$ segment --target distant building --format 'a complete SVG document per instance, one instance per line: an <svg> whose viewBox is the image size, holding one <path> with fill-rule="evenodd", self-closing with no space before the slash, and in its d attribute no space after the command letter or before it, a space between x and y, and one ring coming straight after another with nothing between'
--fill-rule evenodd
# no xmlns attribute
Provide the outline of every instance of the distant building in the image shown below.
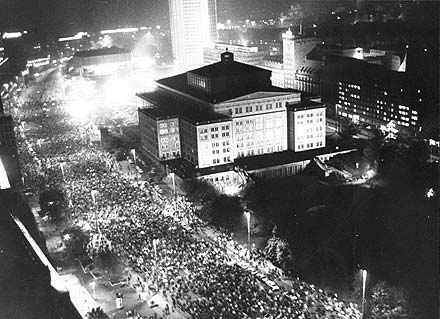
<svg viewBox="0 0 440 319"><path fill-rule="evenodd" d="M75 73L84 76L90 75L91 76L96 76L107 75L119 70L131 68L132 62L132 56L131 51L113 46L114 47L82 51L77 51L69 62L68 65L68 73Z"/></svg>
<svg viewBox="0 0 440 319"><path fill-rule="evenodd" d="M202 65L203 61L203 48L208 46L212 42L216 42L218 38L216 26L217 24L216 0L169 0L170 24L173 56L178 64L184 66L189 66Z"/></svg>
<svg viewBox="0 0 440 319"><path fill-rule="evenodd" d="M275 56L267 56L256 66L258 66L267 70L271 71L271 79L272 85L277 87L284 88L285 86L284 80L284 76L283 59L282 55L277 55Z"/></svg>
<svg viewBox="0 0 440 319"><path fill-rule="evenodd" d="M349 118L354 122L365 123L380 128L392 122L396 125L396 129L401 133L413 135L421 131L421 116L430 102L425 100L426 90L410 76L403 72L392 71L383 66L371 64L356 59L341 57L327 57L325 69L322 80L333 87L335 96L328 98L335 99L336 115Z"/></svg>
<svg viewBox="0 0 440 319"><path fill-rule="evenodd" d="M283 53L284 75L284 87L289 88L295 88L295 73L301 66L305 61L306 57L316 46L318 42L318 39L314 37L306 37L294 36L290 29L282 35L283 39Z"/></svg>
<svg viewBox="0 0 440 319"><path fill-rule="evenodd" d="M225 51L233 52L235 61L252 65L256 65L260 64L267 53L268 52L260 51L257 46L252 46L236 45L220 43L215 43L213 47L208 47L204 48L204 64L211 64L220 61L220 54Z"/></svg>

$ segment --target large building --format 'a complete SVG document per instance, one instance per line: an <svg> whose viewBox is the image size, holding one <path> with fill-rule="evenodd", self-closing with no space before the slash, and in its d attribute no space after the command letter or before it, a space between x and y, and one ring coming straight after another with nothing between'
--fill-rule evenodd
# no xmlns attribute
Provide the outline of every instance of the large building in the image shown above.
<svg viewBox="0 0 440 319"><path fill-rule="evenodd" d="M284 75L284 87L289 88L295 88L295 73L301 66L305 61L307 54L311 52L316 46L318 42L318 38L312 37L294 36L291 30L289 29L282 35L283 41L283 53Z"/></svg>
<svg viewBox="0 0 440 319"><path fill-rule="evenodd" d="M190 165L198 175L207 175L213 182L224 179L229 180L239 173L235 168L240 159L265 157L285 153L291 154L302 152L302 156L281 155L283 159L301 159L301 163L291 163L295 169L288 170L291 175L304 168L305 161L310 155L325 154L325 106L311 101L302 101L300 92L271 86L271 71L234 61L234 55L230 51L221 54L221 61L213 64L171 77L157 80L158 88L152 92L137 94L143 105L138 109L141 140L140 152L156 162L167 165L179 161L179 167L183 167L182 161ZM317 153L307 153L312 150Z"/></svg>
<svg viewBox="0 0 440 319"><path fill-rule="evenodd" d="M14 188L22 186L22 181L19 162L16 141L12 116L5 114L2 102L0 97L0 155L3 161L3 164L8 175L10 185Z"/></svg>
<svg viewBox="0 0 440 319"><path fill-rule="evenodd" d="M68 65L68 72L75 74L95 76L107 75L122 69L130 69L132 65L132 56L131 51L114 46L113 47L82 51L77 51L69 62Z"/></svg>
<svg viewBox="0 0 440 319"><path fill-rule="evenodd" d="M234 56L234 60L239 62L248 64L253 65L257 65L261 63L268 52L260 51L257 46L252 46L236 45L220 43L215 43L213 46L204 48L204 64L211 64L220 61L220 54L225 51L233 52Z"/></svg>
<svg viewBox="0 0 440 319"><path fill-rule="evenodd" d="M203 48L208 46L212 42L216 42L218 37L217 34L217 23L216 0L169 0L170 25L173 55L177 63L182 66L189 66L202 65L203 61Z"/></svg>

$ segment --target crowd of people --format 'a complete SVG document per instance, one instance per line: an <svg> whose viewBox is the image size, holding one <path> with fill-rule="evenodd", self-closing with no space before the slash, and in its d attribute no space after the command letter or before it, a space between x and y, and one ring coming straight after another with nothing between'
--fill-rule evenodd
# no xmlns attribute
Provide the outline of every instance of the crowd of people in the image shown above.
<svg viewBox="0 0 440 319"><path fill-rule="evenodd" d="M104 245L90 252L94 255L103 249L119 255L128 260L131 266L139 275L139 285L163 294L171 306L171 310L178 308L194 318L335 318L353 319L362 317L356 305L343 303L334 296L300 280L291 281L290 286L272 290L254 273L240 266L237 261L243 258L226 249L226 243L232 239L221 236L219 240L211 240L201 236L202 223L195 212L194 205L183 196L166 196L153 181L138 182L123 175L109 154L91 146L84 137L84 131L65 120L54 121L66 115L59 111L62 101L32 101L35 112L22 119L31 129L24 129L22 138L28 141L20 147L20 155L25 171L40 188L57 187L63 191L72 213L72 222L82 227L93 235L105 238Z"/></svg>

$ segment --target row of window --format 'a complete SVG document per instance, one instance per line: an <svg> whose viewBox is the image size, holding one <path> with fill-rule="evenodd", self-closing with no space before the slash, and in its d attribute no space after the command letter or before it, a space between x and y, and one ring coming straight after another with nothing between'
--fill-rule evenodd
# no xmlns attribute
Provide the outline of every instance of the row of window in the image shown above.
<svg viewBox="0 0 440 319"><path fill-rule="evenodd" d="M265 104L265 109L267 110L282 108L283 104L283 102L275 102L275 104L271 103L269 103ZM242 114L243 112L243 107L236 107L234 110L235 114ZM246 106L244 109L245 113L248 113L253 112L253 106ZM256 105L255 108L256 111L262 111L263 109L263 105L259 104L261 105Z"/></svg>

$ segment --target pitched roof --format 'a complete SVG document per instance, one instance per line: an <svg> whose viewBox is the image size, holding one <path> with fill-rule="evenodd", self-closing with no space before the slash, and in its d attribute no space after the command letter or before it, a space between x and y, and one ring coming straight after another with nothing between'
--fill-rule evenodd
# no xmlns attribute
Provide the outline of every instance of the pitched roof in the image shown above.
<svg viewBox="0 0 440 319"><path fill-rule="evenodd" d="M199 90L192 87L187 84L187 78L186 73L182 73L177 75L166 78L161 79L156 81L159 86L166 89L174 91L175 93L187 95L191 97L205 102L214 104L219 103L253 93L260 91L269 92L298 92L291 89L285 89L269 85L271 86L256 88L238 88L229 90L219 93L210 93Z"/></svg>
<svg viewBox="0 0 440 319"><path fill-rule="evenodd" d="M223 77L236 75L240 75L248 73L266 72L270 74L270 71L254 66L248 64L242 63L235 61L222 61L215 63L195 69L188 72L207 77Z"/></svg>

